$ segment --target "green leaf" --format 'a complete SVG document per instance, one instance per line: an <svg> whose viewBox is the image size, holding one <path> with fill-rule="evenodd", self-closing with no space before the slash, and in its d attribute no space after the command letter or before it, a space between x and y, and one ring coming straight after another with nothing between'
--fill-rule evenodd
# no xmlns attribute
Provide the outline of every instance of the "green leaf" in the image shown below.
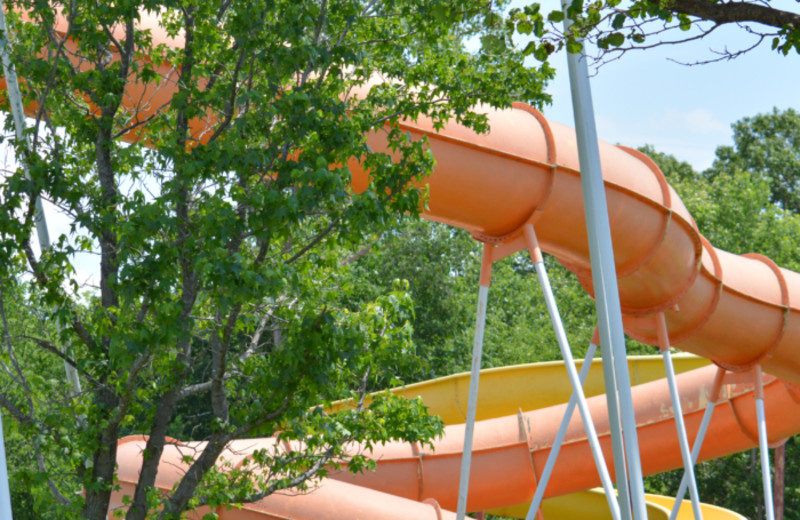
<svg viewBox="0 0 800 520"><path fill-rule="evenodd" d="M549 56L547 50L543 44L539 44L541 45L535 46L533 53L534 57L538 60L543 62L547 60Z"/></svg>
<svg viewBox="0 0 800 520"><path fill-rule="evenodd" d="M547 18L549 22L558 23L563 21L565 16L564 15L563 11L558 10L554 10L549 13Z"/></svg>
<svg viewBox="0 0 800 520"><path fill-rule="evenodd" d="M431 17L438 22L444 23L449 21L449 10L446 5L440 4L436 4L431 9Z"/></svg>
<svg viewBox="0 0 800 520"><path fill-rule="evenodd" d="M625 36L621 33L617 32L612 34L608 36L607 40L609 44L615 47L620 47L625 41Z"/></svg>
<svg viewBox="0 0 800 520"><path fill-rule="evenodd" d="M527 35L533 33L533 24L528 20L523 20L518 22L516 28L518 33Z"/></svg>
<svg viewBox="0 0 800 520"><path fill-rule="evenodd" d="M488 34L481 37L481 41L482 47L484 51L489 54L500 54L506 50L505 43L503 39L493 34Z"/></svg>
<svg viewBox="0 0 800 520"><path fill-rule="evenodd" d="M583 49L583 45L580 43L576 41L568 41L567 44L567 51L572 54L576 54L580 53Z"/></svg>

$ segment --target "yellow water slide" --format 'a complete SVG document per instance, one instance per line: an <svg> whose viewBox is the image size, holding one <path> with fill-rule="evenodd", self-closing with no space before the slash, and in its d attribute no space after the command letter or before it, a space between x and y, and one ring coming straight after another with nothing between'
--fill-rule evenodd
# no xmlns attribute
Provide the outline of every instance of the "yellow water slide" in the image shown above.
<svg viewBox="0 0 800 520"><path fill-rule="evenodd" d="M564 375L563 362L545 362L482 370L481 375L481 391L478 402L477 415L478 420L495 418L513 414L518 410L529 411L565 403L569 400L572 389ZM469 373L460 373L395 389L391 392L411 399L419 397L424 401L430 413L440 416L447 425L465 423L469 381ZM546 499L542 505L543 517L550 520L614 520L602 489L594 489ZM630 356L628 362L631 386L664 378L666 374L661 356ZM667 520L675 502L675 498L646 494L647 514L650 520ZM587 397L605 393L601 361L595 358L584 382L584 390ZM709 365L708 360L691 355L680 354L673 357L676 374ZM709 520L745 520L737 513L710 504L701 504L703 518ZM511 518L525 518L531 503L525 503L494 509L486 512ZM677 516L677 520L689 520L694 517L690 502L686 499ZM584 362L578 361L578 371ZM337 408L349 403L339 403Z"/></svg>

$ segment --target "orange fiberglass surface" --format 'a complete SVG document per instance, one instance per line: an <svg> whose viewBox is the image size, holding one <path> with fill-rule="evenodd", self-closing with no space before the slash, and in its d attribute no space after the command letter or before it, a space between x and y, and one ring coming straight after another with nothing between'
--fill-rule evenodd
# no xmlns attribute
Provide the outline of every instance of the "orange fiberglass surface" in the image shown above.
<svg viewBox="0 0 800 520"><path fill-rule="evenodd" d="M800 431L800 351L800 276L759 255L737 256L715 248L703 238L683 204L652 161L637 151L600 142L600 149L624 325L628 335L647 344L659 344L657 323L663 313L671 344L736 372L760 366L772 375L764 378L768 431L773 442ZM482 136L454 123L437 132L423 120L401 124L413 139L427 137L438 165L428 182L430 193L425 218L466 229L483 242L497 244L498 256L514 250L524 227L532 223L541 246L575 274L591 295L592 287L587 236L575 133L569 127L549 122L536 110L521 103L506 111L487 110L492 132ZM447 509L455 508L464 426L454 425L431 451L415 445L391 444L375 450L379 471L355 476L340 473L313 493L297 497L275 496L239 509L219 511L223 518L450 518ZM476 426L468 509L473 511L508 506L530 499L564 410L564 405L479 422ZM635 387L634 402L645 475L681 466L681 458L666 383L659 381ZM700 459L715 457L757 445L753 388L744 382L726 386L711 424ZM547 492L549 497L595 486L599 483L579 419L574 419ZM689 437L693 438L714 385L715 370L711 367L681 375L678 380ZM172 98L174 71L164 65L161 85L133 85L125 97L127 108L138 110L142 120ZM181 458L202 449L202 443L177 443L165 449L157 485L167 489L184 474ZM125 438L119 448L119 475L123 494L137 479L143 445L141 438ZM613 472L605 399L595 396L589 403L609 468ZM234 465L245 462L253 449L272 446L273 439L235 441L226 455ZM143 21L153 29L153 38L172 45L150 16ZM353 164L353 187L357 190L367 181ZM206 123L194 121L191 129L201 142ZM369 137L373 149L384 149L380 133Z"/></svg>

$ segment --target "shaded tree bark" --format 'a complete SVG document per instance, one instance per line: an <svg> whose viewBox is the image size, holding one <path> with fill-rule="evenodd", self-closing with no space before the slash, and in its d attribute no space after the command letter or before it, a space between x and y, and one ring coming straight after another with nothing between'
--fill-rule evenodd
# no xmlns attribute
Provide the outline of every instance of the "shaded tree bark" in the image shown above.
<svg viewBox="0 0 800 520"><path fill-rule="evenodd" d="M675 0L668 6L672 11L712 21L718 24L745 22L754 22L778 28L790 25L796 28L800 28L800 14L748 2L713 2L706 0Z"/></svg>
<svg viewBox="0 0 800 520"><path fill-rule="evenodd" d="M784 516L784 503L785 481L786 443L785 441L774 449L774 500L775 520L783 520Z"/></svg>

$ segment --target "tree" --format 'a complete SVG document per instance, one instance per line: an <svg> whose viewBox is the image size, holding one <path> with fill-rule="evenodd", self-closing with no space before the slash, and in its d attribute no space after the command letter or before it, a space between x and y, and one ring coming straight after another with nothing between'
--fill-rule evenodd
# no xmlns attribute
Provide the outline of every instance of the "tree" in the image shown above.
<svg viewBox="0 0 800 520"><path fill-rule="evenodd" d="M538 2L513 9L508 24L510 31L525 35L533 35L540 40L529 43L528 51L542 61L546 61L551 53L563 47L573 53L582 51L584 39L597 46L598 52L594 59L600 63L618 58L622 54L633 49L646 49L662 45L671 45L704 38L722 26L735 25L749 36L750 41L739 48L735 47L714 51L715 56L695 63L707 63L735 58L767 42L773 49L787 56L793 49L800 54L800 12L786 9L771 2L683 0L635 0L625 3L618 0L594 0L586 2L579 1L563 2L564 8L543 13ZM560 26L566 17L571 21L570 29L565 30Z"/></svg>
<svg viewBox="0 0 800 520"><path fill-rule="evenodd" d="M733 133L734 147L722 146L715 151L717 157L712 167L704 174L713 177L722 172L736 170L745 172L757 178L765 179L769 185L771 202L786 210L800 215L800 113L792 109L781 111L775 108L772 113L760 114L745 118L733 124Z"/></svg>
<svg viewBox="0 0 800 520"><path fill-rule="evenodd" d="M414 335L415 353L421 362L412 372L401 374L406 383L469 370L474 332L481 247L468 233L435 222L409 221L396 232L384 234L374 247L352 259L352 284L357 290L347 292L350 304L368 301L389 288L391 279L407 280L415 308ZM486 368L562 359L536 274L526 250L493 265L482 365ZM574 276L548 254L544 259L570 344L576 357L584 356L596 324L594 303ZM631 353L652 353L652 348L629 340L628 349Z"/></svg>
<svg viewBox="0 0 800 520"><path fill-rule="evenodd" d="M5 328L11 344L4 355L0 401L19 436L46 464L31 470L29 482L52 493L59 514L104 519L113 485L117 437L133 432L149 435L139 481L125 518L176 518L190 507L250 501L281 489L305 485L337 463L360 469L368 462L343 451L346 441L427 440L440 425L413 402L391 401L369 409L326 415L317 406L345 396L359 397L386 366L396 365L410 346L410 301L398 290L353 308L341 307L338 290L348 259L372 237L391 228L399 215L418 213L424 193L412 185L429 173L434 163L423 141L410 140L397 124L404 118L428 117L438 126L451 119L485 132L487 119L471 109L478 102L504 107L517 98L540 102L550 68L526 69L503 29L502 2L321 0L232 2L226 1L27 2L7 1L14 30L13 64L24 79L23 96L33 118L26 142L13 143L23 166L3 178L0 217L0 280L28 272L30 285L20 294L21 304L38 308L52 328ZM235 480L213 466L229 439L277 434L286 439L307 438L305 453L266 453L262 465L279 470L280 478ZM174 490L160 494L151 492L167 435L177 432L199 432L209 443ZM38 256L32 243L35 200L42 195L73 221L71 234L58 237L51 248ZM48 393L50 374L41 382L32 366L12 365L35 355L66 363L78 371L83 390ZM96 283L83 288L75 276L75 254L96 254L100 265ZM358 194L350 187L351 167L357 163L369 173L369 184ZM373 150L365 139L374 132L382 135L393 155ZM485 49L469 54L464 41L481 37ZM144 29L146 17L158 21L152 30Z"/></svg>
<svg viewBox="0 0 800 520"><path fill-rule="evenodd" d="M13 402L28 402L29 417L35 413L30 409L41 403L26 399L25 384L29 388L34 387L52 400L64 399L64 381L58 374L63 370L63 366L56 357L32 345L28 338L45 330L53 334L52 326L39 309L24 305L26 284L12 278L0 284L0 321L2 325L2 346L0 350L0 365L4 376L0 380L7 389L0 398L0 402L7 399ZM57 513L57 498L60 494L51 492L63 488L69 468L40 437L26 437L25 427L17 422L6 420L4 426L9 470L13 476L14 484L11 488L12 500L15 506L15 518L23 520L39 518L64 518ZM52 488L37 483L38 477L49 468L52 472L51 481Z"/></svg>

